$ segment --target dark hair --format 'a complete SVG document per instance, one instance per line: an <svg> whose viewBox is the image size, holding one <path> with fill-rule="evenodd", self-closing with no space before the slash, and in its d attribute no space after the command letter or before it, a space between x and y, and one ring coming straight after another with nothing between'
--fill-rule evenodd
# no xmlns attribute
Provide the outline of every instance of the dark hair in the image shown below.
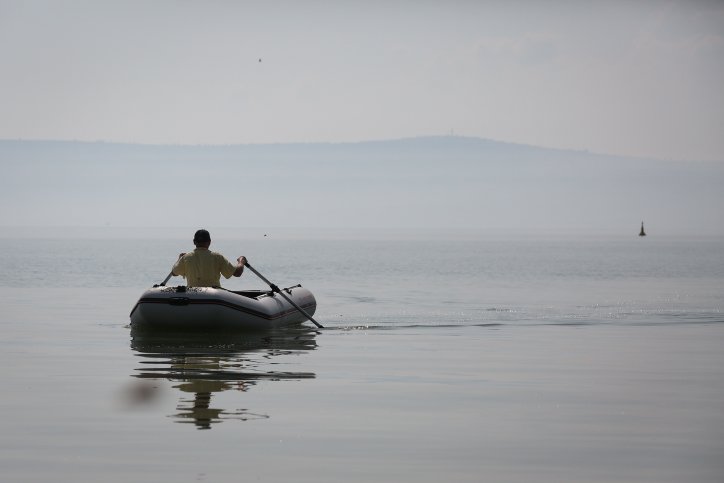
<svg viewBox="0 0 724 483"><path fill-rule="evenodd" d="M195 232L195 233L193 241L196 243L201 243L210 242L211 240L210 235L208 231L204 229L200 229Z"/></svg>

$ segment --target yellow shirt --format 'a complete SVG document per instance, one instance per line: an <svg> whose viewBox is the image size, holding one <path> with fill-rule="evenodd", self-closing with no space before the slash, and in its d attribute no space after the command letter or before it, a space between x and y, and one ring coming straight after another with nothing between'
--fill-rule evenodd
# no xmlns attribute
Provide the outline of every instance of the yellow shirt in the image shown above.
<svg viewBox="0 0 724 483"><path fill-rule="evenodd" d="M174 266L172 270L175 275L181 275L185 277L189 287L220 287L220 274L228 279L232 276L236 268L222 255L204 248L195 248L193 252L188 253L179 259Z"/></svg>

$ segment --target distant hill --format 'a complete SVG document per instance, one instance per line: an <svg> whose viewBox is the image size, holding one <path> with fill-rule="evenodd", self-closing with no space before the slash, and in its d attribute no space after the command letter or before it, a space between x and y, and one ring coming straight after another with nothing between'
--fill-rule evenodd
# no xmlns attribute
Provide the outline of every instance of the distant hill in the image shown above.
<svg viewBox="0 0 724 483"><path fill-rule="evenodd" d="M158 145L99 142L0 140L0 154L3 159L13 158L27 160L40 160L50 155L57 161L79 161L101 157L106 160L129 160L170 159L174 157L186 159L202 156L215 160L261 157L268 159L298 159L338 157L339 155L363 157L368 160L413 157L417 159L431 159L442 155L464 158L492 157L510 159L559 159L573 157L597 157L589 152L544 148L471 137L451 136L431 136L399 139L340 143L292 143L270 144L194 145Z"/></svg>
<svg viewBox="0 0 724 483"><path fill-rule="evenodd" d="M650 234L724 233L720 210L724 205L724 163L678 162L630 158L498 142L485 139L447 136L346 143L259 144L212 146L178 146L59 141L0 140L1 189L0 226L56 224L150 226L220 226L423 227L622 233L636 232L641 221L646 220Z"/></svg>

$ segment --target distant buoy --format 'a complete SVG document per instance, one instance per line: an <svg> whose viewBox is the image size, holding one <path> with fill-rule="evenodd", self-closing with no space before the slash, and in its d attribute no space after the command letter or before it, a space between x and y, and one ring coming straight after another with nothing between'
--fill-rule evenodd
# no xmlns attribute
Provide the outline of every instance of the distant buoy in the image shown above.
<svg viewBox="0 0 724 483"><path fill-rule="evenodd" d="M646 236L646 234L644 230L644 224L642 221L639 236L642 237Z"/></svg>

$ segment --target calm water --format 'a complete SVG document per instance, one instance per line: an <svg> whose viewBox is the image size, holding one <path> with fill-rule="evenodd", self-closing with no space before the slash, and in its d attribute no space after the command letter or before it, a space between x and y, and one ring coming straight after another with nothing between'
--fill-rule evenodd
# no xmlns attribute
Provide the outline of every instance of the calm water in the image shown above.
<svg viewBox="0 0 724 483"><path fill-rule="evenodd" d="M212 247L232 258L244 253L259 271L279 285L302 283L316 294L322 331L309 326L269 334L177 335L160 337L136 334L128 326L128 314L142 290L166 277L177 253L190 249L185 238L99 239L0 238L1 378L0 473L1 481L273 481L430 481L721 482L724 472L724 239L588 239L346 240L218 239ZM263 287L249 272L224 284L228 289Z"/></svg>

